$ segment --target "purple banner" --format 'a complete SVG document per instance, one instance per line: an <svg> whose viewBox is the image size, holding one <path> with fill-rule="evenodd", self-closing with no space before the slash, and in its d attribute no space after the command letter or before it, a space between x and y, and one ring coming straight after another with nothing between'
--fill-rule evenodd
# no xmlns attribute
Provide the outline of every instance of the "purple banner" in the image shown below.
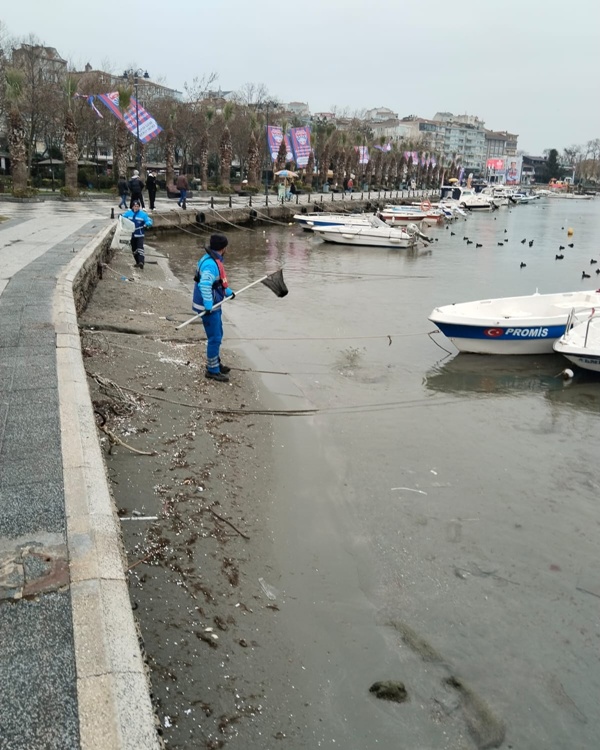
<svg viewBox="0 0 600 750"><path fill-rule="evenodd" d="M306 167L311 152L310 129L308 126L304 127L291 128L289 135L295 163L296 163L297 167Z"/></svg>
<svg viewBox="0 0 600 750"><path fill-rule="evenodd" d="M272 126L268 126L267 130L267 134L269 149L271 155L271 159L274 163L278 156L280 144L284 138L283 132L280 127ZM292 161L294 159L287 134L285 137L286 150L287 148L286 157L286 162Z"/></svg>
<svg viewBox="0 0 600 750"><path fill-rule="evenodd" d="M126 111L122 113L119 107L119 97L118 92L110 92L112 93L98 95L98 97L118 119L123 120L130 133L137 137L139 132L139 140L146 144L161 133L162 129L145 109L134 97L130 97L130 105Z"/></svg>
<svg viewBox="0 0 600 750"><path fill-rule="evenodd" d="M368 164L370 159L369 160L369 156L368 147L364 146L355 146L355 150L359 153L359 164Z"/></svg>

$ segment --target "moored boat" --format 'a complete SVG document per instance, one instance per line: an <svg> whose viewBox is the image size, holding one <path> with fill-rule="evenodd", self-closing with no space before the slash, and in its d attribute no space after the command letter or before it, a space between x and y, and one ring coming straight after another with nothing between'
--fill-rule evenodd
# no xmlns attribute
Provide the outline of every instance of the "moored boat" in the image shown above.
<svg viewBox="0 0 600 750"><path fill-rule="evenodd" d="M583 321L580 312L573 310L563 334L554 344L554 350L562 355L581 368L600 373L600 311L591 308Z"/></svg>
<svg viewBox="0 0 600 750"><path fill-rule="evenodd" d="M324 241L339 244L375 247L400 248L409 248L414 246L420 239L427 242L431 241L426 235L421 232L415 223L401 228L393 228L374 215L369 226L351 225L337 225L314 227L313 232Z"/></svg>
<svg viewBox="0 0 600 750"><path fill-rule="evenodd" d="M565 331L571 310L600 306L600 291L591 290L550 294L535 294L524 296L481 300L436 307L428 317L456 347L459 351L483 354L539 354L552 352L554 343Z"/></svg>
<svg viewBox="0 0 600 750"><path fill-rule="evenodd" d="M471 187L462 187L458 185L446 185L441 187L440 201L447 203L454 203L461 208L473 211L487 211L494 210L496 207L489 197L482 197L482 195L476 193Z"/></svg>
<svg viewBox="0 0 600 750"><path fill-rule="evenodd" d="M312 230L314 226L328 226L353 224L358 225L369 225L373 214L330 213L322 212L316 212L304 214L296 214L293 218L301 227L308 230Z"/></svg>

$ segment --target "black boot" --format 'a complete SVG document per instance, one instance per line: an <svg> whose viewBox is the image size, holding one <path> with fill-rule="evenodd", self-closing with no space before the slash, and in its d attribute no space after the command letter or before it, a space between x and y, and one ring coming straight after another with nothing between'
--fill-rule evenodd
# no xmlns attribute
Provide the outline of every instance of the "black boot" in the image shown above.
<svg viewBox="0 0 600 750"><path fill-rule="evenodd" d="M215 373L207 370L205 372L205 376L207 379L211 379L215 380L219 382L229 382L229 378L227 375L220 372Z"/></svg>
<svg viewBox="0 0 600 750"><path fill-rule="evenodd" d="M230 373L231 371L231 367L224 365L221 362L219 365L221 373L226 375Z"/></svg>

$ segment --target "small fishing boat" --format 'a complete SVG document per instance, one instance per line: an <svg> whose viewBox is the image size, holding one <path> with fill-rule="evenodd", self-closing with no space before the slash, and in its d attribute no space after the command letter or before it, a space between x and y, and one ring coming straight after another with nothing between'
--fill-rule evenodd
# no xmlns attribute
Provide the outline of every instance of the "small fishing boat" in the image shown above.
<svg viewBox="0 0 600 750"><path fill-rule="evenodd" d="M306 230L312 230L314 226L323 226L346 225L350 224L355 225L369 225L371 219L373 214L330 213L322 212L313 212L315 213L299 214L294 215L294 221Z"/></svg>
<svg viewBox="0 0 600 750"><path fill-rule="evenodd" d="M600 312L593 308L587 311L586 319L582 320L581 311L573 310L568 320L565 332L554 344L554 350L563 355L573 363L584 369L600 373Z"/></svg>
<svg viewBox="0 0 600 750"><path fill-rule="evenodd" d="M370 225L366 226L354 225L348 225L314 226L313 233L326 242L351 245L374 247L401 248L409 248L414 246L420 239L426 242L431 242L431 239L421 232L417 224L410 224L406 227L398 228L392 228L376 216L372 216Z"/></svg>
<svg viewBox="0 0 600 750"><path fill-rule="evenodd" d="M471 187L462 187L458 185L445 185L440 188L441 192L440 201L447 204L452 203L459 206L460 208L467 209L471 211L488 211L495 210L496 206L492 201L490 197L477 194Z"/></svg>
<svg viewBox="0 0 600 750"><path fill-rule="evenodd" d="M594 291L580 291L550 294L535 294L524 296L481 300L436 307L428 317L456 347L459 351L481 354L540 354L553 352L553 343L563 335L572 309L600 307L600 290Z"/></svg>
<svg viewBox="0 0 600 750"><path fill-rule="evenodd" d="M429 201L424 201L419 204L403 205L396 205L388 204L379 212L378 216L386 223L392 225L406 225L410 223L425 221L428 223L440 223L445 220L445 216L442 210L433 207Z"/></svg>
<svg viewBox="0 0 600 750"><path fill-rule="evenodd" d="M519 204L524 204L539 200L541 196L533 193L516 192L509 198L512 203Z"/></svg>

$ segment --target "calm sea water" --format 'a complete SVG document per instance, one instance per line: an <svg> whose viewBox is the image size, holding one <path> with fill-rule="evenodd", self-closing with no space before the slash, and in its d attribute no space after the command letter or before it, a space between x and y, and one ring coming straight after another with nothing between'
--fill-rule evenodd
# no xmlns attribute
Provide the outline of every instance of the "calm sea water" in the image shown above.
<svg viewBox="0 0 600 750"><path fill-rule="evenodd" d="M600 260L600 202L548 200L476 216L430 233L438 239L430 248L411 251L343 247L323 243L295 227L263 226L254 231L231 230L227 268L234 290L282 265L290 295L280 300L260 284L227 306L225 346L240 349L262 373L265 398L279 408L316 408L316 416L275 420L273 482L276 492L270 519L281 568L271 582L288 595L282 615L290 639L305 645L303 671L294 676L300 694L321 694L312 725L303 730L316 746L438 748L460 746L455 696L444 681L452 674L464 680L493 715L506 722L506 747L587 748L596 746L600 720L598 525L600 521L600 477L598 469L600 378L580 373L567 385L557 376L567 363L559 357L484 357L458 354L426 318L435 306L474 299L600 287L591 258ZM400 712L365 697L369 684L380 679L403 679L412 697ZM190 282L198 252L195 240L181 236L160 245L169 252L174 271ZM573 242L562 261L554 260L560 246ZM465 236L484 247L465 244Z"/></svg>

